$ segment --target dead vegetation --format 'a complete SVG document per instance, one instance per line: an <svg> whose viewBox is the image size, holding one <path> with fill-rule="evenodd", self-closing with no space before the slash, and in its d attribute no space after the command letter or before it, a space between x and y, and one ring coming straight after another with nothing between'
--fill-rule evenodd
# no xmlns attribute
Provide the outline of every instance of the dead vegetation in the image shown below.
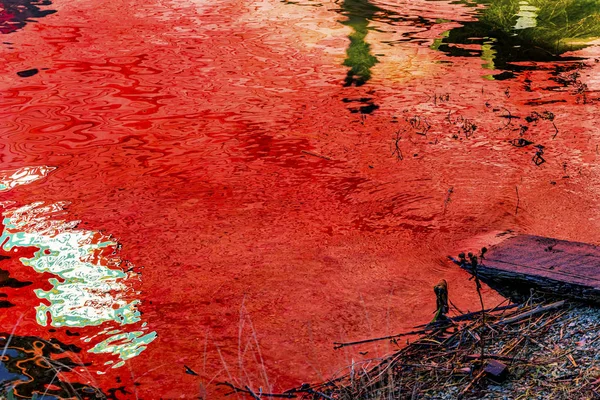
<svg viewBox="0 0 600 400"><path fill-rule="evenodd" d="M598 326L598 322L579 327L576 316L568 317L573 308L563 302L536 302L532 300L515 308L501 307L481 313L448 321L445 325L430 327L432 331L375 364L354 365L346 375L311 387L316 393L303 393L301 399L464 399L497 398L538 398L534 393L538 387L546 393L540 398L569 399L585 399L598 398L598 368L588 358L596 355L574 343L561 343L565 337L563 326L566 322L579 329L579 345L589 347L596 343L595 335L583 339L585 333L594 333ZM486 351L482 359L481 344L485 337Z"/></svg>
<svg viewBox="0 0 600 400"><path fill-rule="evenodd" d="M249 388L238 388L228 383L232 393L243 394L257 399L266 398L330 399L343 400L368 399L493 399L501 398L518 399L552 398L557 399L587 399L600 398L600 372L598 350L600 336L595 335L600 323L596 308L568 303L564 300L555 301L532 297L522 304L502 304L490 309L438 320L424 326L415 327L415 331L391 336L346 343L336 343L337 347L354 346L381 340L388 340L397 345L399 350L382 359L368 360L351 365L343 375L318 384L309 384L281 393L262 393ZM416 339L404 347L399 338L417 335ZM485 353L481 351L485 339Z"/></svg>

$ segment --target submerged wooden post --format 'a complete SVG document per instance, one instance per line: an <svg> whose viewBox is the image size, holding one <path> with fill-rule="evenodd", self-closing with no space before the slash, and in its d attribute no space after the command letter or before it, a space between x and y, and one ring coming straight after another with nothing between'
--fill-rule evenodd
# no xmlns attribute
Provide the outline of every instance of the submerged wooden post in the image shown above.
<svg viewBox="0 0 600 400"><path fill-rule="evenodd" d="M446 279L441 279L434 287L434 292L436 296L437 309L433 321L443 320L447 318L445 314L449 312L448 297L448 285Z"/></svg>

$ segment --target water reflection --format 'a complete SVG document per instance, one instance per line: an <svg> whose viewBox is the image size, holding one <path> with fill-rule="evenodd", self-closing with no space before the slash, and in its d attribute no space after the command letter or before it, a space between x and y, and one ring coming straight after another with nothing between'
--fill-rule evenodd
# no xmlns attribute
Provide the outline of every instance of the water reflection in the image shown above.
<svg viewBox="0 0 600 400"><path fill-rule="evenodd" d="M34 336L18 336L0 332L0 346L3 350L0 362L0 391L2 398L15 399L31 399L50 400L71 398L86 399L108 398L105 394L96 387L63 378L60 374L87 367L82 363L73 360L81 350L78 346L65 344L56 339L44 340ZM89 379L86 375L84 379Z"/></svg>
<svg viewBox="0 0 600 400"><path fill-rule="evenodd" d="M383 10L367 0L344 0L341 6L341 11L343 15L347 16L347 20L343 21L342 23L352 28L353 32L349 36L350 43L346 52L347 56L344 61L344 65L350 67L345 80L345 86L349 86L353 85L360 86L366 83L371 77L371 69L378 61L376 57L371 54L371 46L365 39L368 33L369 23L377 13Z"/></svg>
<svg viewBox="0 0 600 400"><path fill-rule="evenodd" d="M428 315L431 286L443 274L461 288L460 271L448 270L438 260L457 241L489 229L526 228L566 236L595 231L587 218L571 230L566 222L588 214L589 197L573 184L562 190L554 165L572 155L596 156L583 151L587 133L567 142L562 132L586 132L584 107L554 109L561 132L553 143L550 120L527 124L526 139L547 145L545 165L534 165L532 145L517 149L504 142L528 115L517 81L483 87L471 78L480 74L478 57L450 64L444 54L429 48L434 38L468 20L476 10L443 2L444 9L409 10L409 2L339 1L337 13L318 7L263 3L263 9L249 10L219 4L207 11L186 13L166 4L119 3L125 15L147 6L135 21L136 29L116 34L110 28L123 23L121 14L105 12L99 22L91 5L82 16L56 15L62 25L49 27L22 52L25 59L47 54L52 73L44 74L44 85L13 77L5 93L11 104L2 110L10 125L2 139L7 143L2 155L16 166L25 161L60 166L46 183L16 189L6 196L23 205L38 199L72 199L81 217L122 236L132 259L149 266L141 295L130 289L124 303L102 313L84 306L71 316L59 302L80 288L82 297L107 307L122 290L116 290L105 298L88 289L133 281L88 264L77 249L50 241L61 239L106 256L114 246L88 240L88 232L73 226L71 235L42 235L37 227L30 232L50 254L26 254L28 266L14 265L32 276L45 282L19 289L30 294L27 310L44 303L46 324L103 321L97 328L77 328L77 332L105 332L82 345L86 360L120 359L105 352L143 337L142 321L123 326L110 317L130 316L135 298L146 302L143 318L164 335L131 363L102 377L103 387L114 374L128 375L129 364L140 383L141 398L193 396L198 378L184 373L185 364L207 381L224 379L222 362L228 364L233 375L266 387L253 365L252 351L238 353L240 304L246 292L253 316L265 359L264 368L280 390L314 378L305 355L326 374L348 363L332 352L330 342L342 336L357 338L368 335L364 316L369 313L375 335L387 330L404 330ZM380 104L383 110L361 120L347 111L370 102ZM68 256L85 276L81 278L50 263ZM519 6L521 32L532 28L532 11ZM393 136L405 156L403 162L391 152ZM32 286L44 288L43 301L33 295ZM573 213L560 207L564 199L575 204ZM515 213L516 184L521 197L518 217ZM157 22L151 8L171 17ZM546 215L562 216L547 226L543 220ZM438 4L415 0L414 8ZM63 305L78 305L76 297L69 297ZM391 111L399 116L395 126L389 122ZM470 291L464 290L463 304L468 307ZM53 276L37 272L47 265ZM351 87L342 87L349 71ZM37 332L51 329L30 324ZM305 37L313 47L298 44ZM381 308L387 297L389 314ZM245 359L248 373L237 362ZM296 7L296 17L284 13ZM103 354L86 354L90 348ZM428 121L425 129L416 121Z"/></svg>
<svg viewBox="0 0 600 400"><path fill-rule="evenodd" d="M44 166L30 166L11 170L0 171L0 192L7 191L17 186L31 183L44 178L55 169L54 167Z"/></svg>
<svg viewBox="0 0 600 400"><path fill-rule="evenodd" d="M501 70L505 72L487 76L487 78L502 79L513 77L515 72L536 67L521 64L525 62L567 61L580 59L565 53L587 47L591 40L600 37L600 0L568 0L560 3L550 0L478 0L458 0L451 4L472 7L473 21L467 21L460 15L448 18L448 14L435 16L435 9L429 10L422 4L381 5L374 1L366 0L343 0L336 11L347 18L340 23L352 28L343 65L349 67L343 86L362 86L372 78L372 68L382 60L373 51L368 37L369 31L380 30L385 26L392 26L394 30L402 31L403 39L393 43L384 43L392 46L408 42L418 45L427 44L431 49L443 52L450 57L480 57L484 62L483 67L490 70ZM433 26L450 22L459 23L460 27L451 29L434 39L433 44L422 37L423 29L431 30ZM287 4L320 6L320 3L301 4L286 1ZM405 31L406 24L419 29Z"/></svg>
<svg viewBox="0 0 600 400"><path fill-rule="evenodd" d="M37 249L32 256L20 258L19 262L41 274L49 273L55 276L47 281L53 286L51 290L36 289L33 293L44 302L36 306L36 318L39 325L58 327L82 327L103 325L106 329L90 337L85 337L83 341L93 345L89 352L113 354L118 357L118 362L110 360L105 364L114 368L124 365L125 361L140 354L156 337L156 333L147 331L146 323L141 324L141 314L136 308L140 301L132 298L136 293L131 282L138 277L134 266L120 259L116 254L119 245L111 237L95 231L76 229L79 222L62 220L67 202L50 203L36 202L16 208L12 202L2 202L4 208L1 235L2 250L7 254L27 248ZM0 192L8 191L17 186L31 183L44 178L56 168L45 166L33 166L0 172ZM10 277L9 271L0 270L0 288L5 286L17 288L29 285L32 282L22 282ZM9 300L0 301L1 308L15 306ZM122 327L134 324L139 327L135 330L127 330ZM11 257L1 256L0 261Z"/></svg>
<svg viewBox="0 0 600 400"><path fill-rule="evenodd" d="M140 314L137 308L138 300L132 300L124 294L132 290L127 281L136 276L130 267L126 273L118 267L124 263L113 254L118 246L111 238L96 232L75 229L80 221L65 221L57 218L64 213L65 203L46 204L38 202L4 211L4 230L0 239L4 251L28 247L38 248L32 258L21 258L21 263L40 273L49 273L57 277L49 280L53 287L50 291L35 289L35 294L45 302L36 307L36 320L41 326L68 327L78 327L95 326L107 323L115 323L119 326L134 324L140 321ZM124 361L138 355L156 336L155 332L146 333L141 330L126 332L112 328L100 333L110 336L93 347L90 351L96 353L112 353L120 358L114 367L123 365Z"/></svg>
<svg viewBox="0 0 600 400"><path fill-rule="evenodd" d="M370 30L381 30L383 26L404 26L408 23L418 29L414 32L405 32L406 40L418 44L423 42L422 38L413 37L413 34L423 28L428 29L435 24L434 20L403 11L401 6L398 10L382 7L369 0L344 0L338 12L348 18L340 23L352 28L353 32L349 36L350 43L346 51L346 58L343 65L350 67L344 82L344 86L361 86L371 79L372 75L371 70L380 60L372 52L371 44L367 42L367 36ZM362 109L360 113L365 113ZM377 25L372 24L375 21Z"/></svg>
<svg viewBox="0 0 600 400"><path fill-rule="evenodd" d="M463 26L450 30L434 42L432 48L442 51L450 56L465 57L480 56L485 62L483 67L492 70L504 70L506 73L494 75L495 79L511 78L517 72L536 67L520 64L524 62L538 62L575 60L575 57L563 56L565 52L582 49L587 46L590 40L600 36L600 2L596 0L569 0L557 3L551 0L504 0L494 1L487 0L478 2L466 1L459 1L463 4L484 6L476 15L477 21L462 22Z"/></svg>
<svg viewBox="0 0 600 400"><path fill-rule="evenodd" d="M7 34L23 28L27 23L32 22L31 18L40 18L55 13L55 10L43 9L42 7L50 6L53 3L49 0L0 0L0 34Z"/></svg>
<svg viewBox="0 0 600 400"><path fill-rule="evenodd" d="M10 272L8 270L0 269L0 288L11 288L16 289L31 285L33 283L29 281L22 281L11 276ZM8 294L4 293L0 293L0 308L7 308L16 306L9 300L7 300ZM10 258L5 256L0 255L0 262Z"/></svg>

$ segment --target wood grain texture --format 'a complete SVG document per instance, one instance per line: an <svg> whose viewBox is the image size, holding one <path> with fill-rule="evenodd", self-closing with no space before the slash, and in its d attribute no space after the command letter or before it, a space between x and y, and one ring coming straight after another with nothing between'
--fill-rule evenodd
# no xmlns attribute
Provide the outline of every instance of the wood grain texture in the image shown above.
<svg viewBox="0 0 600 400"><path fill-rule="evenodd" d="M482 261L478 268L480 278L492 287L505 294L509 294L514 291L523 292L530 288L564 297L596 302L600 303L600 248L593 245L530 235L518 235L507 239L491 247ZM468 264L462 264L454 260L463 268L472 273L472 267Z"/></svg>

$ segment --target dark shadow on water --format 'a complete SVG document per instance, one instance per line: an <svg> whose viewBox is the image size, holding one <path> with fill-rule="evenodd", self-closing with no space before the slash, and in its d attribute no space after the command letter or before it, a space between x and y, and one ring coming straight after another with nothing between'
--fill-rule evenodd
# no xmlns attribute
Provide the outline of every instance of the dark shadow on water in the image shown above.
<svg viewBox="0 0 600 400"><path fill-rule="evenodd" d="M23 28L28 23L34 22L33 18L40 18L55 13L57 10L42 9L52 4L51 0L0 0L0 34L8 34Z"/></svg>
<svg viewBox="0 0 600 400"><path fill-rule="evenodd" d="M0 268L0 289L5 288L16 289L28 286L33 283L29 281L21 281L10 276L10 271ZM12 302L6 299L9 297L7 293L0 293L0 308L9 308L15 306ZM0 255L0 262L6 260L10 260L10 257Z"/></svg>

